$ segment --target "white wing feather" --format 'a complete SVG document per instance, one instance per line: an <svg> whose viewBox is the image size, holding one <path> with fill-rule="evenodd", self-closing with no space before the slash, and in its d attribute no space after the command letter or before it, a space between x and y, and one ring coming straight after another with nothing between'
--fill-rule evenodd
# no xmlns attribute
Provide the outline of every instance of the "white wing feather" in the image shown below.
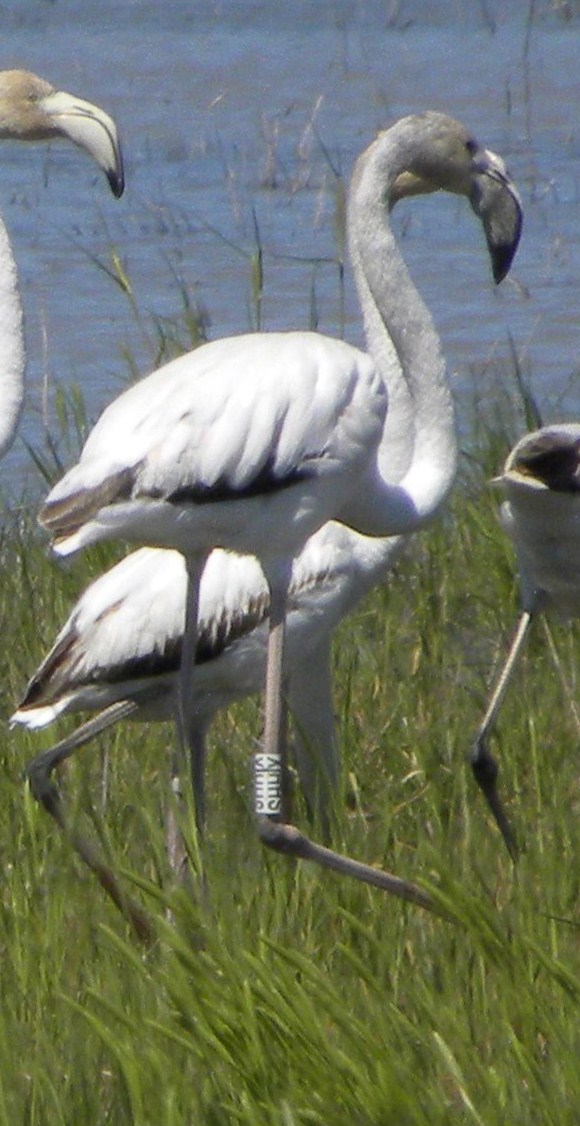
<svg viewBox="0 0 580 1126"><path fill-rule="evenodd" d="M88 438L78 464L63 477L48 496L45 509L71 495L98 488L103 482L128 468L135 472L134 495L170 496L179 490L222 483L243 492L266 466L280 480L319 459L342 467L357 463L379 439L386 411L386 392L370 358L350 345L311 333L248 335L215 341L173 361L128 389L106 409Z"/></svg>

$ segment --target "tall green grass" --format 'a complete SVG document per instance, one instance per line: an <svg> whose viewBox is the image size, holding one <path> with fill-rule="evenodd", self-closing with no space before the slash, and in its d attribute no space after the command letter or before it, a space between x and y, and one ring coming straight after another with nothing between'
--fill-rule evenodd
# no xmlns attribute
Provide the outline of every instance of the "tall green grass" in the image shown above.
<svg viewBox="0 0 580 1126"><path fill-rule="evenodd" d="M335 845L425 884L444 900L456 921L446 922L339 877L262 852L251 821L248 764L260 723L255 703L239 705L216 724L209 767L210 827L202 861L188 828L195 871L191 889L172 892L165 861L162 828L172 730L127 726L110 736L110 794L104 815L99 804L99 755L96 746L79 752L61 779L73 817L86 818L130 890L155 917L160 939L144 950L22 785L22 767L46 738L5 730L2 748L0 943L0 1123L278 1126L485 1123L577 1123L580 1103L579 776L576 729L540 627L502 713L494 748L502 763L501 783L524 851L516 874L472 781L466 758L495 663L501 659L518 603L511 551L497 524L497 500L484 481L500 465L510 436L491 434L485 421L476 424L453 506L339 633L335 647L336 703L344 761ZM31 526L7 531L0 556L3 608L2 711L9 714L28 675L81 587L105 560L88 558L66 573L53 564ZM559 657L573 682L578 649L574 629L553 627Z"/></svg>

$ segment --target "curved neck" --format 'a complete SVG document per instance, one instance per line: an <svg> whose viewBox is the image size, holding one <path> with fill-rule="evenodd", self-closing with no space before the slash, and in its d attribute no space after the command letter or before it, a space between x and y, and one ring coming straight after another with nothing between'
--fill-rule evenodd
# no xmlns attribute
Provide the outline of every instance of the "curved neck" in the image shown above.
<svg viewBox="0 0 580 1126"><path fill-rule="evenodd" d="M0 458L7 451L14 439L23 403L24 391L24 369L25 363L21 306L19 294L16 268L7 232L3 222L0 217Z"/></svg>
<svg viewBox="0 0 580 1126"><path fill-rule="evenodd" d="M364 316L365 336L368 348L388 390L388 408L380 447L378 453L379 471L382 479L391 484L399 483L411 465L415 439L415 414L413 398L401 368L400 361L391 338L367 284L365 272L360 261L359 247L352 243L350 250L350 258L356 282L357 292Z"/></svg>
<svg viewBox="0 0 580 1126"><path fill-rule="evenodd" d="M384 505L366 513L366 529L383 534L412 531L427 522L448 494L454 478L457 458L453 410L439 339L431 317L415 287L395 241L387 214L392 185L401 172L408 170L414 156L412 136L396 126L380 136L358 160L351 185L348 220L350 253L363 314L367 346L388 389L389 409L380 449L375 482L383 496ZM391 472L391 455L402 472ZM395 350L397 363L392 362Z"/></svg>

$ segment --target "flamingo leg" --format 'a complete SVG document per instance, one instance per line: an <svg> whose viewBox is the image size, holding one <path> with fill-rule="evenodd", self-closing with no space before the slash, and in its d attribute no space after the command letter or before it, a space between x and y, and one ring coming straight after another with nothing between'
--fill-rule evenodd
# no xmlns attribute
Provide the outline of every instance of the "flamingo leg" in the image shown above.
<svg viewBox="0 0 580 1126"><path fill-rule="evenodd" d="M178 825L177 806L181 806L183 802L182 787L182 774L181 770L183 757L180 748L175 748L171 756L170 777L170 795L166 815L165 829L166 839L166 849L169 867L174 874L178 876L182 875L186 868L187 856L182 836Z"/></svg>
<svg viewBox="0 0 580 1126"><path fill-rule="evenodd" d="M177 725L179 741L182 751L187 748L190 760L196 823L199 836L203 835L206 818L205 782L204 768L205 764L205 740L197 738L198 719L195 702L195 693L192 689L192 680L194 675L198 630L199 596L200 579L207 557L186 558L188 577L185 622L177 696Z"/></svg>
<svg viewBox="0 0 580 1126"><path fill-rule="evenodd" d="M376 868L334 851L311 840L290 824L282 823L265 817L260 825L260 838L262 843L279 852L297 859L306 860L373 886L443 917L448 917L444 909L437 904L429 894L414 883L400 878L382 869Z"/></svg>
<svg viewBox="0 0 580 1126"><path fill-rule="evenodd" d="M170 781L171 795L166 818L166 846L169 865L176 876L183 876L187 871L187 850L181 833L178 826L178 810L185 811L182 780L183 762L183 748L176 747L171 757ZM200 778L203 788L206 754L207 718L202 722L201 717L190 731L189 746L192 787L194 794Z"/></svg>
<svg viewBox="0 0 580 1126"><path fill-rule="evenodd" d="M470 760L474 776L485 797L489 808L501 833L511 858L515 862L518 857L518 848L516 839L497 789L498 765L488 748L488 741L504 698L515 667L523 649L534 614L526 610L521 615L505 662L491 696L486 712L478 730L470 756Z"/></svg>
<svg viewBox="0 0 580 1126"><path fill-rule="evenodd" d="M286 706L283 690L283 661L285 630L286 590L272 586L270 592L270 615L266 673L264 713L264 729L262 751L254 756L255 809L259 822L264 818L283 819L287 769L286 756Z"/></svg>
<svg viewBox="0 0 580 1126"><path fill-rule="evenodd" d="M271 606L265 701L265 727L262 753L255 756L255 791L258 832L261 842L268 847L293 858L307 860L381 889L438 914L445 914L428 893L412 883L401 879L385 871L359 862L312 841L285 820L284 781L286 773L285 723L287 710L284 698L282 673L286 596L275 592L271 596Z"/></svg>
<svg viewBox="0 0 580 1126"><path fill-rule="evenodd" d="M68 824L60 794L51 776L55 768L69 757L77 747L88 741L93 735L86 732L90 724L85 724L79 731L36 756L28 765L26 773L33 795L68 837L74 849L84 862L94 873L105 891L131 925L138 939L151 944L155 937L153 923L145 912L122 889L113 871L106 863L93 843Z"/></svg>

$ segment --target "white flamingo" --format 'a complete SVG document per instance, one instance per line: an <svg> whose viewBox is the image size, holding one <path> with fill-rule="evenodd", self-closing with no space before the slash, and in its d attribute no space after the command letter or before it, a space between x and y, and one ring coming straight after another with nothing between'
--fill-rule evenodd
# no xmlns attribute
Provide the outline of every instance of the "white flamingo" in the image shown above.
<svg viewBox="0 0 580 1126"><path fill-rule="evenodd" d="M329 858L313 857L298 831L274 821L279 817L283 631L292 560L311 534L331 517L371 535L407 534L429 521L452 485L456 458L452 405L437 333L398 250L388 219L388 207L404 195L443 189L467 196L484 225L497 282L507 273L520 235L521 206L501 160L480 147L461 124L442 114L429 112L400 120L377 138L358 160L352 177L348 213L350 252L370 350L367 354L339 341L306 332L261 334L218 340L176 360L133 386L106 409L87 441L79 461L52 490L40 514L40 521L55 537L55 551L64 556L105 538L175 547L185 556L188 575L187 607L179 689L181 734L184 740L195 727L195 695L189 691L196 639L200 574L213 546L258 556L271 594L265 701L264 760L275 774L258 805L260 838L280 850L330 863ZM382 444L392 366L401 370L413 416L413 458L395 485L381 472L389 451ZM196 759L193 768L196 812L203 823L203 765Z"/></svg>
<svg viewBox="0 0 580 1126"><path fill-rule="evenodd" d="M174 714L186 611L187 572L182 554L168 549L142 548L124 559L92 583L80 597L49 652L30 681L23 699L10 721L32 729L42 728L64 714L99 710L98 714L31 762L26 770L35 797L69 834L74 846L143 938L152 936L151 928L141 909L123 893L114 875L88 840L67 826L59 794L50 777L54 769L81 746L119 720L162 721ZM398 560L412 537L367 538L333 521L313 535L293 564L286 623L285 694L294 723L298 772L309 809L328 830L330 797L338 784L339 766L332 697L331 656L332 634L337 625ZM263 573L255 557L214 549L201 576L195 671L192 681L196 722L192 737L203 770L207 732L216 713L238 698L259 692L263 686L268 627L269 595ZM413 405L393 351L386 430L390 436L387 463L380 466L386 477L394 482L408 470L414 451ZM168 820L168 853L174 869L180 867L182 855L172 815Z"/></svg>
<svg viewBox="0 0 580 1126"><path fill-rule="evenodd" d="M520 575L522 610L510 648L490 697L486 713L478 730L471 757L475 777L483 791L513 859L517 858L516 839L497 792L498 767L488 748L488 741L516 665L522 653L532 621L541 612L554 613L567 619L580 616L580 576L577 564L580 521L580 424L564 423L546 426L525 435L510 452L501 475L496 479L504 490L506 498L501 508L501 521L514 543Z"/></svg>
<svg viewBox="0 0 580 1126"><path fill-rule="evenodd" d="M75 749L119 720L164 721L174 714L186 612L187 572L183 555L171 549L141 548L116 564L89 585L78 600L50 650L30 680L22 701L9 722L34 730L52 723L62 715L97 710L99 714L32 762L28 768L39 801L49 790L48 778L54 767ZM309 809L324 821L328 819L327 801L338 783L339 767L332 702L331 641L336 626L396 563L411 540L411 536L366 537L331 520L310 538L293 564L289 591L284 662L285 695L295 722L296 753L301 784ZM196 726L193 734L203 764L207 733L217 712L239 698L260 692L264 683L270 596L263 572L254 556L243 556L217 548L210 555L201 577L195 668L190 687L195 699ZM394 483L407 471L414 455L413 404L393 351L385 434L390 435L387 463L380 469Z"/></svg>
<svg viewBox="0 0 580 1126"><path fill-rule="evenodd" d="M115 125L111 118L96 106L64 92L55 90L49 83L26 70L0 71L0 140L34 141L67 138L89 153L105 172L115 196L121 196L124 187L122 158ZM0 457L4 456L14 440L23 404L25 363L21 308L16 269L7 230L0 216L0 400L2 407L0 414Z"/></svg>
<svg viewBox="0 0 580 1126"><path fill-rule="evenodd" d="M35 757L26 770L35 797L70 836L71 842L142 938L150 939L154 931L142 910L121 888L112 871L89 840L67 825L59 793L51 780L52 771L82 745L122 718L158 722L174 715L185 618L187 575L183 555L167 549L142 548L126 557L90 585L80 597L46 658L40 665L11 721L33 729L42 728L64 714L98 710L98 714L57 744ZM312 537L294 563L289 591L285 656L285 697L294 722L297 767L308 807L328 827L328 798L337 785L339 769L332 697L331 660L332 633L339 622L398 559L411 537L369 538L331 521ZM201 578L195 673L192 677L197 723L194 734L201 764L205 761L206 734L217 711L241 697L261 691L266 660L269 596L263 574L255 558L214 549ZM415 885L361 864L350 873L422 905L430 907L430 898ZM169 858L174 868L179 867L183 856L172 815L167 824Z"/></svg>
<svg viewBox="0 0 580 1126"><path fill-rule="evenodd" d="M58 138L68 139L89 154L105 172L114 195L121 196L124 186L123 161L116 126L112 119L98 107L75 96L55 89L49 83L28 71L0 71L0 140L37 141L51 141ZM24 396L25 360L21 306L16 268L7 231L0 216L0 457L4 456L14 441L22 409Z"/></svg>
<svg viewBox="0 0 580 1126"><path fill-rule="evenodd" d="M182 554L168 549L142 548L126 557L85 589L30 683L10 722L38 730L64 714L94 711L100 713L56 748L42 753L28 768L39 792L43 792L43 778L81 742L122 718L159 722L175 715L176 686L185 624L187 573ZM336 788L339 770L332 700L331 639L337 625L398 559L410 537L369 538L331 521L312 537L294 562L288 596L284 665L285 697L294 721L299 778L310 810L326 818L328 795ZM217 712L242 697L258 693L264 685L270 595L257 559L215 549L210 555L201 579L195 670L191 683L197 720L196 735L203 763L207 732Z"/></svg>

